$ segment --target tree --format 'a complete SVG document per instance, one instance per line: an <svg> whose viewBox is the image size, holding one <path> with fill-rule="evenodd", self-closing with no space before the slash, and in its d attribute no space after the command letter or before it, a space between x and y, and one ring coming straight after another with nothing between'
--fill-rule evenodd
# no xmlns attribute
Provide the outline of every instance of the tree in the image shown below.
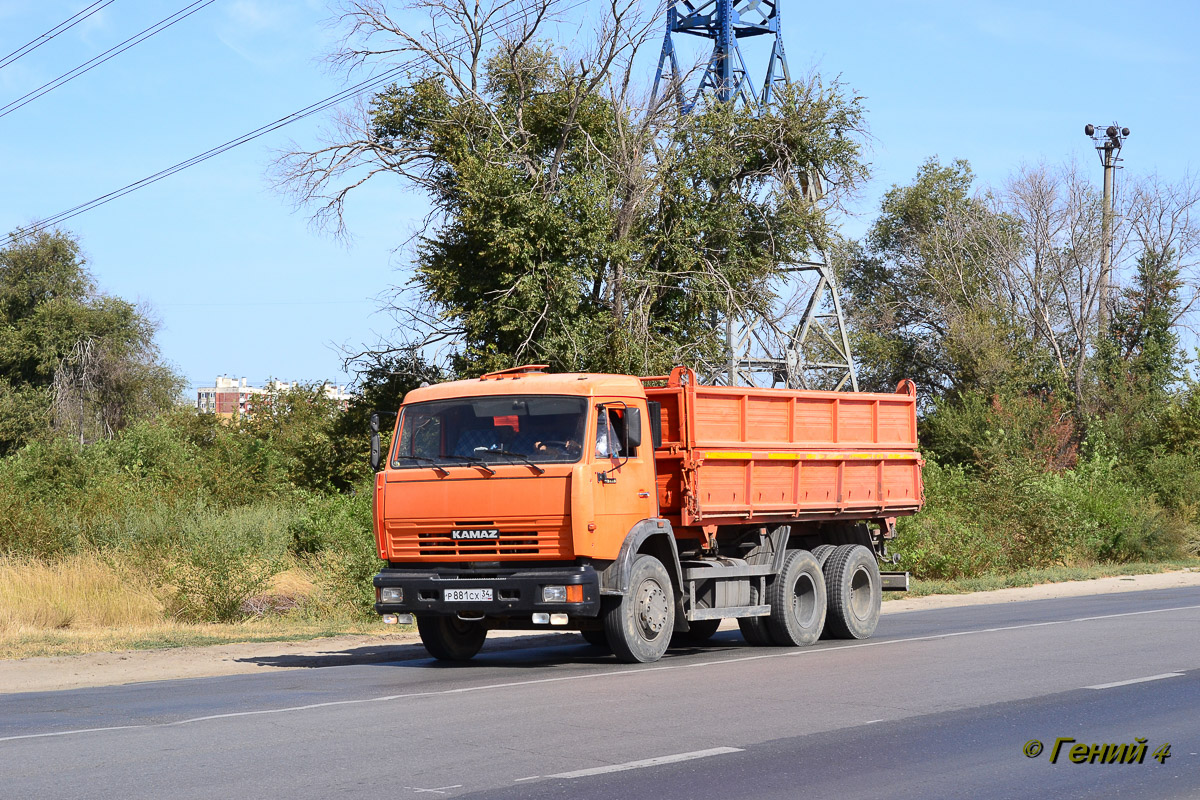
<svg viewBox="0 0 1200 800"><path fill-rule="evenodd" d="M314 210L315 219L341 231L348 193L376 176L390 176L427 194L434 212L410 247L415 267L411 283L396 289L391 307L399 327L395 352L444 350L446 364L461 376L538 360L560 369L660 372L675 363L717 361L724 345L712 319L732 310L767 308L773 301L771 278L828 235L823 215L805 189L814 169L823 175L835 201L865 176L857 134L862 127L860 100L815 77L781 96L762 116L716 104L680 120L668 99L652 104L641 97L632 73L638 48L657 35L657 25L636 15L638 3L613 0L602 7L591 44L571 51L546 43L551 24L563 4L557 0L503 0L489 5L424 0L413 5L430 11L430 27L416 33L398 25L382 2L351 2L343 19L351 31L335 62L348 66L406 65L409 77L380 92L355 113L339 118L337 133L324 147L287 153L279 162L281 185Z"/></svg>
<svg viewBox="0 0 1200 800"><path fill-rule="evenodd" d="M1138 383L1146 392L1162 396L1179 379L1184 361L1176 325L1184 305L1179 295L1183 284L1178 266L1174 263L1172 250L1162 252L1143 250L1137 262L1137 269L1133 282L1121 292L1111 319L1103 353L1109 365L1112 377L1119 370Z"/></svg>
<svg viewBox="0 0 1200 800"><path fill-rule="evenodd" d="M923 164L911 186L893 187L883 198L880 214L863 243L849 243L844 256L843 281L860 369L860 386L890 392L901 378L913 378L925 393L950 395L977 387L988 393L1022 379L1029 381L1030 350L1027 333L1013 313L1013 298L1000 267L1000 260L1019 235L1015 221L970 192L974 178L968 162L960 160L945 166L933 158Z"/></svg>
<svg viewBox="0 0 1200 800"><path fill-rule="evenodd" d="M900 377L913 377L935 394L951 396L967 390L1063 393L1082 419L1095 414L1105 389L1096 383L1093 363L1101 347L1115 335L1126 342L1108 354L1121 360L1141 352L1145 335L1164 336L1180 323L1200 289L1200 232L1190 218L1200 199L1200 189L1189 178L1171 186L1151 177L1135 183L1118 210L1114 249L1118 275L1134 273L1132 288L1122 293L1121 332L1097 330L1100 303L1101 203L1099 195L1074 165L1023 167L997 191L972 194L973 177L965 161L946 167L935 160L925 162L911 186L893 188L883 199L881 213L864 242L847 244L845 280L866 385L886 390Z"/></svg>
<svg viewBox="0 0 1200 800"><path fill-rule="evenodd" d="M126 301L100 293L87 270L77 240L60 231L35 231L24 234L0 251L0 455L10 452L26 442L57 429L83 442L112 436L135 419L169 408L182 387L178 378L158 361L154 323Z"/></svg>
<svg viewBox="0 0 1200 800"><path fill-rule="evenodd" d="M356 395L346 410L335 417L332 428L334 446L339 461L350 466L344 473L351 478L334 484L339 489L351 488L351 480L369 475L368 456L370 445L369 420L373 413L382 412L381 428L385 433L385 449L394 418L388 415L396 412L408 392L424 384L432 384L445 379L445 374L415 352L377 352L367 350L349 358L345 367L357 374L355 385Z"/></svg>
<svg viewBox="0 0 1200 800"><path fill-rule="evenodd" d="M1014 219L1019 235L998 247L1000 269L1013 301L1012 310L1055 366L1058 386L1072 393L1076 407L1087 407L1091 400L1086 383L1088 362L1094 354L1102 299L1100 275L1101 233L1101 198L1073 164L1057 169L1042 165L1021 169L993 200L995 208ZM1125 227L1117 224L1113 233L1119 243L1123 238ZM1121 248L1117 246L1114 254L1119 258Z"/></svg>

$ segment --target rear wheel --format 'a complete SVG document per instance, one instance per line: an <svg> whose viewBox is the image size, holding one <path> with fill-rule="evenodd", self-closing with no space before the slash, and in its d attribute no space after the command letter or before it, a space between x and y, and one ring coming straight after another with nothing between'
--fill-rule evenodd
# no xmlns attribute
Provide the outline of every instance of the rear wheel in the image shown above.
<svg viewBox="0 0 1200 800"><path fill-rule="evenodd" d="M746 642L753 646L771 646L775 644L768 629L766 617L743 617L738 619L739 628ZM760 565L772 563L773 553L756 548L747 555L746 562L751 565ZM750 580L750 605L761 605L767 602L761 595L760 590L761 579L753 576ZM769 585L767 591L769 593Z"/></svg>
<svg viewBox="0 0 1200 800"><path fill-rule="evenodd" d="M743 617L738 619L739 628L746 642L754 646L771 646L775 644L768 629L765 617Z"/></svg>
<svg viewBox="0 0 1200 800"><path fill-rule="evenodd" d="M768 585L767 599L772 611L767 623L775 644L786 646L802 646L811 645L819 639L826 616L826 588L820 565L812 553L804 550L793 550L786 556L782 570Z"/></svg>
<svg viewBox="0 0 1200 800"><path fill-rule="evenodd" d="M660 659L669 645L674 626L675 602L673 589L667 570L657 558L647 554L636 556L630 572L629 592L607 610L603 619L608 643L619 660L629 663L652 662Z"/></svg>
<svg viewBox="0 0 1200 800"><path fill-rule="evenodd" d="M812 550L813 555L821 566L823 568L825 563L830 555L836 550L837 546L832 544L821 544Z"/></svg>
<svg viewBox="0 0 1200 800"><path fill-rule="evenodd" d="M451 661L467 661L474 657L482 647L487 633L486 629L481 622L461 620L456 617L446 616L418 616L417 621L418 631L423 644L431 656L440 660Z"/></svg>
<svg viewBox="0 0 1200 800"><path fill-rule="evenodd" d="M695 645L705 643L715 635L722 621L720 618L690 621L688 631L675 634L672 640L672 644L679 645Z"/></svg>
<svg viewBox="0 0 1200 800"><path fill-rule="evenodd" d="M878 624L882 598L882 582L876 559L871 550L861 545L844 545L838 547L827 560L823 569L828 597L828 617L826 623L826 634L833 638L862 639L870 637Z"/></svg>

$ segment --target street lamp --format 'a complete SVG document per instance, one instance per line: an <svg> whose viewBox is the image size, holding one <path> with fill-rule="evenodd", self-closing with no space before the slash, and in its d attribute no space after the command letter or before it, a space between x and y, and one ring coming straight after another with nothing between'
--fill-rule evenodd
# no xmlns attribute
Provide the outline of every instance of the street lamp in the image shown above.
<svg viewBox="0 0 1200 800"><path fill-rule="evenodd" d="M1101 266L1098 287L1099 302L1098 317L1099 332L1103 333L1106 326L1111 305L1111 266L1113 227L1114 172L1120 159L1119 155L1125 140L1130 134L1129 128L1120 126L1115 122L1101 130L1096 126L1088 123L1084 129L1085 135L1092 139L1103 166L1103 197Z"/></svg>

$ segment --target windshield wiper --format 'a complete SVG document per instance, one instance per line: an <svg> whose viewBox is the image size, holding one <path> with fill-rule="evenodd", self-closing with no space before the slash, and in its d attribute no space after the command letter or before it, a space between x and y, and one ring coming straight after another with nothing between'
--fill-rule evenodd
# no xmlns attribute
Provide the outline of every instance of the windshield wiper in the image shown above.
<svg viewBox="0 0 1200 800"><path fill-rule="evenodd" d="M491 453L518 458L523 462L535 470L539 475L544 474L546 470L531 460L524 454L500 449L491 451Z"/></svg>
<svg viewBox="0 0 1200 800"><path fill-rule="evenodd" d="M473 466L477 466L487 471L492 475L496 474L495 470L480 459L472 457L453 455L445 455L441 458L453 459L466 462Z"/></svg>
<svg viewBox="0 0 1200 800"><path fill-rule="evenodd" d="M448 476L449 472L446 470L434 460L427 457L411 455L403 455L395 457L395 460L405 459L409 459L428 463L436 470Z"/></svg>

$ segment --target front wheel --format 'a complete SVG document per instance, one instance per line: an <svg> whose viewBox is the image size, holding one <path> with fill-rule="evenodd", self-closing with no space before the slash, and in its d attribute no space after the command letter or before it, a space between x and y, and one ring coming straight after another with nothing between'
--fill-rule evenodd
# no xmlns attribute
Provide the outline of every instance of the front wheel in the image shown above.
<svg viewBox="0 0 1200 800"><path fill-rule="evenodd" d="M658 660L665 652L670 642L674 625L675 603L671 581L666 569L658 559L648 554L641 554L634 560L630 573L629 592L606 610L604 617L604 625L608 643L619 660L629 663L646 663Z"/></svg>
<svg viewBox="0 0 1200 800"><path fill-rule="evenodd" d="M827 607L826 588L820 565L812 553L805 550L793 550L785 558L782 570L768 585L767 599L771 609L767 622L772 637L777 644L787 646L804 646L813 644L819 639L825 622Z"/></svg>
<svg viewBox="0 0 1200 800"><path fill-rule="evenodd" d="M604 630L600 629L588 629L580 631L582 638L591 646L609 649L607 636Z"/></svg>
<svg viewBox="0 0 1200 800"><path fill-rule="evenodd" d="M487 631L481 622L461 620L456 617L444 616L417 616L417 627L422 643L430 655L439 660L452 661L467 661L474 657L481 649L486 637Z"/></svg>

